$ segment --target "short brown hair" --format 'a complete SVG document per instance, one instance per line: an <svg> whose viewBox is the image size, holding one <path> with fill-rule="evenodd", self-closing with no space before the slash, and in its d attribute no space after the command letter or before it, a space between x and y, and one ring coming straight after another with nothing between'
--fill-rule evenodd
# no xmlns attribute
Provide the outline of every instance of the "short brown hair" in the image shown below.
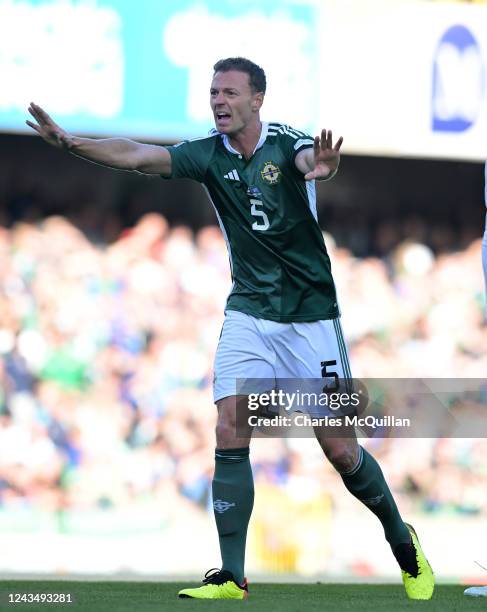
<svg viewBox="0 0 487 612"><path fill-rule="evenodd" d="M220 59L214 66L214 72L226 72L232 70L240 71L248 74L250 86L253 93L261 92L265 94L266 88L266 77L263 69L252 61L242 57L231 57L233 58Z"/></svg>

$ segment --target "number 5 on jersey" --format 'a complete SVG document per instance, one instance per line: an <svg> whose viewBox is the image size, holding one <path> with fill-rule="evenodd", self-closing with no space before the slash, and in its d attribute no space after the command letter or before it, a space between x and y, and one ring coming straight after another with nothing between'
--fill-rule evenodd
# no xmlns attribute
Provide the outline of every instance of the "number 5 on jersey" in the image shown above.
<svg viewBox="0 0 487 612"><path fill-rule="evenodd" d="M251 212L252 216L258 218L252 225L252 230L258 230L263 231L269 229L270 223L267 214L262 210L258 207L263 207L264 203L260 200L254 198L250 198L251 208Z"/></svg>

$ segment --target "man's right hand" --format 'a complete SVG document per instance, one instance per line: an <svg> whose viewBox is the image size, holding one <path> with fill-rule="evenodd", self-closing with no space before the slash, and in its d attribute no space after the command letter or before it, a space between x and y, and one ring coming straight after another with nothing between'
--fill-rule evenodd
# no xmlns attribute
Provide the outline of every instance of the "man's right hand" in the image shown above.
<svg viewBox="0 0 487 612"><path fill-rule="evenodd" d="M70 134L57 125L45 111L38 105L31 103L28 110L36 122L26 121L27 125L33 129L48 143L59 148L64 149L77 156L95 163L101 164L108 167L122 170L135 171L147 174L157 174L169 178L171 174L171 157L169 152L164 146L140 143L126 138L110 138L98 139L78 137Z"/></svg>
<svg viewBox="0 0 487 612"><path fill-rule="evenodd" d="M55 123L51 118L41 107L31 101L28 111L33 116L36 121L36 124L28 120L27 119L26 124L36 131L47 143L62 149L69 149L72 143L72 136Z"/></svg>

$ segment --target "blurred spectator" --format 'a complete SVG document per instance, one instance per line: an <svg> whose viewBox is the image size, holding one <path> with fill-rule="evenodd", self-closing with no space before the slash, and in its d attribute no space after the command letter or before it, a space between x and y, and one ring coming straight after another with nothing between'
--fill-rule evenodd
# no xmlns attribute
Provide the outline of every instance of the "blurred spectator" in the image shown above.
<svg viewBox="0 0 487 612"><path fill-rule="evenodd" d="M231 281L225 244L217 227L204 227L194 236L186 226L170 228L161 214L147 213L131 228L120 232L117 218L110 216L102 236L96 209L79 216L85 235L64 217L54 216L33 224L24 221L0 230L0 504L7 509L34 507L54 511L115 507L126 508L150 495L174 507L204 511L209 506L215 413L211 398L212 364ZM361 377L484 377L487 370L487 329L483 321L483 290L479 239L458 252L445 252L450 230L440 227L430 235L440 254L423 243L428 233L423 221L413 217L400 225L385 221L376 228L375 250L383 257L356 258L326 235L339 292L354 374ZM487 513L486 443L481 440L385 440L368 441L390 474L392 484L403 506L431 512ZM350 503L314 441L256 440L253 457L256 481L270 499L285 496L292 512L296 491L308 490L310 507L331 511ZM104 245L104 235L117 238ZM365 252L368 239L359 246Z"/></svg>

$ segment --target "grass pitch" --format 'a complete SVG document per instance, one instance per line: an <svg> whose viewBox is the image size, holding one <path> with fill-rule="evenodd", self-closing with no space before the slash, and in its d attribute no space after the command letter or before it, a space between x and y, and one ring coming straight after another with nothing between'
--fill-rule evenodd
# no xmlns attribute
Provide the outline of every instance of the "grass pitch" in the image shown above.
<svg viewBox="0 0 487 612"><path fill-rule="evenodd" d="M241 606L248 612L272 612L333 611L337 612L353 610L381 612L408 610L441 611L458 611L486 609L487 599L463 596L464 587L455 585L438 585L433 599L429 601L408 601L401 585L312 584L269 584L261 583L251 584L249 600L243 602L227 600L210 601L177 599L177 591L189 585L187 583L151 582L105 582L8 580L0 582L0 610L5 611L17 609L44 612L55 609L89 612L97 612L196 611L235 610ZM9 603L8 593L71 593L75 602L70 604Z"/></svg>

